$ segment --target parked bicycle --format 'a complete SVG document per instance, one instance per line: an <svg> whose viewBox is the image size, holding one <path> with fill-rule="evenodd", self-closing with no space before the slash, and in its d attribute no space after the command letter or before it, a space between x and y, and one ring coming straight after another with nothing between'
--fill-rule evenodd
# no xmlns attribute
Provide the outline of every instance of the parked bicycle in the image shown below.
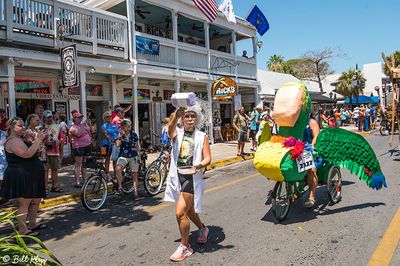
<svg viewBox="0 0 400 266"><path fill-rule="evenodd" d="M165 181L167 177L169 171L171 151L171 145L161 144L160 147L160 151L158 155L156 160L151 163L148 168L144 180L144 185L147 192L151 195L156 195L160 192ZM160 138L157 134L153 132L153 135Z"/></svg>
<svg viewBox="0 0 400 266"><path fill-rule="evenodd" d="M81 192L80 196L82 204L88 211L95 211L101 208L104 204L109 194L115 194L118 190L118 185L117 180L114 175L107 173L104 166L104 162L105 158L97 153L95 153L89 157L86 163L87 168L95 169L95 173L91 174L84 183ZM134 189L133 185L133 181L129 167L124 169L122 175L123 179L122 182L122 189L123 193L128 194L132 193ZM146 174L147 169L146 165L147 155L147 151L142 149L139 156L141 156L141 162L139 166L138 175L143 178ZM112 182L109 187L108 182Z"/></svg>

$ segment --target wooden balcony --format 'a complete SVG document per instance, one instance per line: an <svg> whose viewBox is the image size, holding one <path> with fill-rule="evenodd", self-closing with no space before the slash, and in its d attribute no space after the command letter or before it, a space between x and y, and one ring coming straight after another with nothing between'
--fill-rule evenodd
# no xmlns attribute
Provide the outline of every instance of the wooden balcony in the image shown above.
<svg viewBox="0 0 400 266"><path fill-rule="evenodd" d="M198 46L180 42L179 41L177 47L174 41L156 36L138 32L136 32L136 35L158 41L159 45L159 50L158 54L150 54L139 52L137 50L136 57L139 63L176 68L179 66L180 69L222 75L237 76L239 78L255 79L257 70L256 64L255 60L245 58L231 54L217 51ZM178 62L176 62L175 51L178 48Z"/></svg>
<svg viewBox="0 0 400 266"><path fill-rule="evenodd" d="M15 43L33 46L59 49L63 45L73 43L77 44L78 51L98 55L102 55L126 59L128 59L128 23L127 18L119 15L87 7L76 3L58 0L0 0L0 39Z"/></svg>

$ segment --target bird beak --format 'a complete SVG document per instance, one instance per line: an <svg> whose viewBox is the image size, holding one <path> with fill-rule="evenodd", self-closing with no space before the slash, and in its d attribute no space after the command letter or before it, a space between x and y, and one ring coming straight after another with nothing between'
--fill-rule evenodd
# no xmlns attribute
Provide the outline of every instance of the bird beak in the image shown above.
<svg viewBox="0 0 400 266"><path fill-rule="evenodd" d="M274 120L279 126L294 127L299 117L305 97L304 92L299 83L288 83L278 90L275 97L274 104Z"/></svg>

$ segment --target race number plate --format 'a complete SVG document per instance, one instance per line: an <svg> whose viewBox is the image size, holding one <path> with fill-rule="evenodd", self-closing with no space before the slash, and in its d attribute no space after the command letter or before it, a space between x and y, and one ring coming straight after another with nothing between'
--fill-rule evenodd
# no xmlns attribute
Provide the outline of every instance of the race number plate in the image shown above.
<svg viewBox="0 0 400 266"><path fill-rule="evenodd" d="M313 166L314 168L314 162L312 154L309 152L304 152L303 154L296 159L298 170L299 173L311 169Z"/></svg>

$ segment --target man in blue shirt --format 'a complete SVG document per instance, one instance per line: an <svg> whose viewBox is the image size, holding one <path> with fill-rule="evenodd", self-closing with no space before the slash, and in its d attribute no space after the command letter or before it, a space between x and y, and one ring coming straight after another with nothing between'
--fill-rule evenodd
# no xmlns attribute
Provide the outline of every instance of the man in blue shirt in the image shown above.
<svg viewBox="0 0 400 266"><path fill-rule="evenodd" d="M250 134L252 141L252 146L251 151L256 151L257 147L256 134L257 134L259 125L261 121L261 113L263 110L263 103L261 103L257 105L251 114L250 119Z"/></svg>

